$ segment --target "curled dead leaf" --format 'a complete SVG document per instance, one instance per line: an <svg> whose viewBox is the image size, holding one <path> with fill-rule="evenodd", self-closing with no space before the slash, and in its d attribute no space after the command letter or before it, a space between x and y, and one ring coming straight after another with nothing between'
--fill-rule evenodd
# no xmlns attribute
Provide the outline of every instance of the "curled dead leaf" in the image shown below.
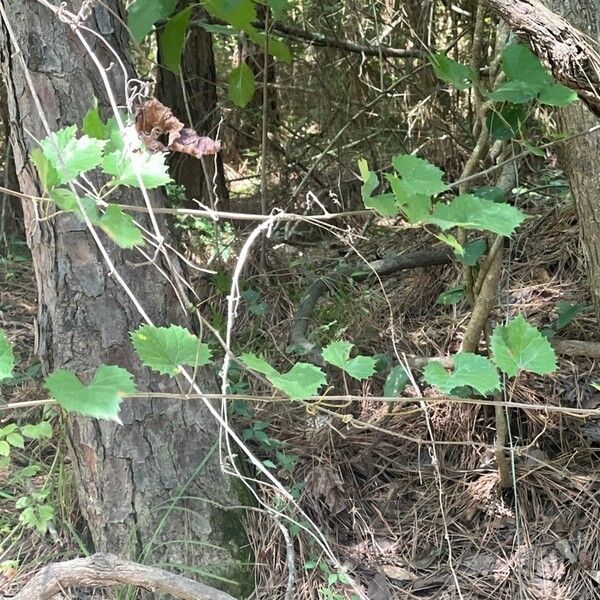
<svg viewBox="0 0 600 600"><path fill-rule="evenodd" d="M168 150L188 154L199 159L204 156L213 155L219 152L221 146L220 142L205 136L199 136L194 129L184 127L183 123L174 116L171 110L155 98L151 98L141 103L136 110L135 126L141 140L150 152L156 152Z"/></svg>

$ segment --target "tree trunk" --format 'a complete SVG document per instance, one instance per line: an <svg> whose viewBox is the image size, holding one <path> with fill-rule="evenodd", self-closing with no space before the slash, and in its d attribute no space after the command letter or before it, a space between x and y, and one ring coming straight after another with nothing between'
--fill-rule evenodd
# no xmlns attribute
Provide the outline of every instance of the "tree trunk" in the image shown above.
<svg viewBox="0 0 600 600"><path fill-rule="evenodd" d="M193 28L188 32L182 57L181 74L176 74L164 67L160 67L156 94L159 100L172 109L175 116L185 123L189 123L200 135L214 135L220 118L217 109L217 87L212 35L201 28ZM204 159L204 169L200 161L192 157L176 153L171 160L172 175L177 182L186 187L188 198L198 199L210 205L211 201L218 201L218 209L228 210L229 198L221 155ZM159 44L158 63L162 63ZM188 2L182 2L179 7L183 8ZM207 179L211 187L207 187Z"/></svg>
<svg viewBox="0 0 600 600"><path fill-rule="evenodd" d="M70 415L68 432L81 509L89 526L95 548L131 558L212 569L244 586L248 578L240 559L247 561L244 535L237 514L214 506L240 503L230 480L223 476L216 447L217 425L201 402L136 399L123 402L121 414L123 425ZM120 365L134 373L140 390L179 391L174 382L154 375L138 363L128 336L141 320L133 304L108 271L89 231L71 215L63 214L50 219L38 220L45 207L24 201L25 226L37 277L39 308L39 351L47 372L64 367L86 378L102 363ZM0 19L0 55L11 120L11 140L21 192L34 196L42 195L37 172L27 157L35 142L46 135L24 73L24 59L52 129L80 122L96 96L102 112L108 114L108 98L96 68L70 27L35 0L0 0L21 49L23 60L9 36L8 24ZM186 318L169 283L135 251L122 251L102 237L118 270L157 325L175 322L186 325ZM110 0L94 6L86 25L97 29L105 40L120 53L130 70L126 34L111 11L121 13L117 0ZM101 63L108 66L115 58L95 36L85 36ZM124 88L121 72L115 65L107 72L117 96ZM120 202L139 202L137 193L122 194ZM205 375L204 388L215 386L210 375ZM160 207L165 199L158 193L152 199ZM233 587L238 596L247 588Z"/></svg>
<svg viewBox="0 0 600 600"><path fill-rule="evenodd" d="M581 242L587 261L589 285L599 321L600 321L600 197L598 193L600 186L600 130L595 133L565 142L559 146L559 157L570 185L578 215ZM600 42L600 2L596 0L546 0L546 5L573 25ZM563 132L569 134L591 128L600 123L595 115L582 103L576 103L559 110L559 122Z"/></svg>

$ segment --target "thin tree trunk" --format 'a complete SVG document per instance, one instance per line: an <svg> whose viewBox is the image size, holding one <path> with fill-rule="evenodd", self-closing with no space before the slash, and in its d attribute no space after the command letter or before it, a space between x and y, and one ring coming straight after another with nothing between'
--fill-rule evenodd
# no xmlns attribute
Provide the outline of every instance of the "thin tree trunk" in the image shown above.
<svg viewBox="0 0 600 600"><path fill-rule="evenodd" d="M69 440L81 507L96 549L138 559L193 565L196 569L218 564L219 574L244 585L245 570L234 560L247 557L242 548L245 539L237 514L213 507L239 502L229 480L223 476L215 449L217 428L205 407L197 401L125 400L120 413L124 426L77 416L69 417ZM134 373L140 390L178 391L173 382L154 375L140 365L133 352L128 333L140 323L140 317L132 303L108 271L90 234L74 217L66 213L48 220L38 220L44 207L32 202L24 202L25 225L37 278L39 306L39 350L46 371L65 368L87 378L102 363L121 365ZM108 100L97 70L72 30L36 0L1 0L52 129L80 122L96 96L102 111L108 114ZM11 120L11 140L21 192L35 196L42 195L37 174L28 157L35 141L47 136L25 77L23 64L10 39L6 22L0 20L0 55ZM119 272L129 284L156 324L187 322L169 283L135 251L122 251L102 237ZM107 42L123 56L128 69L132 66L124 51L128 43L127 36L109 10L120 12L117 0L95 4L86 25L97 28ZM86 38L103 65L115 62L107 48L91 35ZM114 66L108 72L117 95L124 89L121 71ZM122 193L119 202L138 202L139 193ZM211 376L205 375L204 388L215 387ZM161 194L152 197L158 207L165 202ZM238 596L243 588L232 588Z"/></svg>
<svg viewBox="0 0 600 600"><path fill-rule="evenodd" d="M593 134L568 141L559 146L559 156L562 167L569 181L578 216L581 242L587 262L589 286L600 322L600 196L598 192L600 188L600 130ZM572 24L600 42L600 3L596 0L546 0L547 6ZM559 111L559 123L564 133L575 133L598 125L600 121L582 102L565 107Z"/></svg>
<svg viewBox="0 0 600 600"><path fill-rule="evenodd" d="M160 67L156 94L160 101L172 109L174 114L184 123L189 123L201 135L214 135L219 122L219 115L217 107L217 83L213 48L212 35L201 28L193 28L188 32L182 58L180 74L176 74L164 67ZM228 210L229 196L225 178L223 162L220 154L215 157L207 157L204 161L204 169L201 162L193 157L177 154L171 158L172 175L178 183L185 186L189 198L196 198L208 204L218 202L218 209ZM159 46L158 63L161 64L160 44ZM187 2L181 2L180 7L184 7Z"/></svg>

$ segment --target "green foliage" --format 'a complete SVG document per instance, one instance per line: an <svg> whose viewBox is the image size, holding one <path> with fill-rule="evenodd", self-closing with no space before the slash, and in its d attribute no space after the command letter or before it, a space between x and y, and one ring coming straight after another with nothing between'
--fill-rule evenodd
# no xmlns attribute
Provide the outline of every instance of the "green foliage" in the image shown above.
<svg viewBox="0 0 600 600"><path fill-rule="evenodd" d="M399 397L410 381L408 376L403 366L401 365L396 365L390 372L384 384L384 397Z"/></svg>
<svg viewBox="0 0 600 600"><path fill-rule="evenodd" d="M294 400L301 400L306 399L317 394L318 390L327 383L325 375L321 369L311 364L305 363L296 363L286 374L281 374L263 359L251 353L246 353L239 357L241 361L249 368L265 375L271 384L283 392Z"/></svg>
<svg viewBox="0 0 600 600"><path fill-rule="evenodd" d="M514 103L523 103L535 100L542 104L553 106L565 106L577 100L577 95L571 90L560 84L556 83L538 59L527 46L520 44L510 44L503 49L502 56L502 69L507 78L490 96L494 101L508 101Z"/></svg>
<svg viewBox="0 0 600 600"><path fill-rule="evenodd" d="M544 329L542 332L545 336L549 338L565 327L570 323L582 312L588 307L582 304L572 304L561 300L557 305L556 310L557 316L550 326Z"/></svg>
<svg viewBox="0 0 600 600"><path fill-rule="evenodd" d="M555 353L547 338L539 331L527 322L523 316L519 315L506 326L496 326L491 337L491 350L494 362L505 373L509 376L514 377L521 371L527 371L539 374L548 374L554 372L557 366Z"/></svg>
<svg viewBox="0 0 600 600"><path fill-rule="evenodd" d="M443 231L455 227L485 231L489 231L509 237L514 231L526 218L525 214L517 208L508 204L489 201L469 194L465 194L455 198L449 203L437 203L428 222L438 225Z"/></svg>
<svg viewBox="0 0 600 600"><path fill-rule="evenodd" d="M255 43L266 49L269 54L286 62L291 62L291 53L289 49L281 40L271 37L267 40L266 35L256 29L252 23L256 18L256 10L255 3L251 0L201 0L203 5L209 14L231 25L236 29L245 33ZM281 15L287 3L280 0L269 0L268 5Z"/></svg>
<svg viewBox="0 0 600 600"><path fill-rule="evenodd" d="M443 173L440 169L426 160L412 155L398 155L393 158L393 165L398 174L402 177L404 184L409 188L412 193L430 196L440 193L448 189L448 186L442 181Z"/></svg>
<svg viewBox="0 0 600 600"><path fill-rule="evenodd" d="M228 79L228 94L230 99L238 106L242 108L246 106L252 99L254 95L256 87L253 72L246 63L242 63L230 71Z"/></svg>
<svg viewBox="0 0 600 600"><path fill-rule="evenodd" d="M475 79L475 75L470 67L459 63L449 58L445 55L440 53L436 53L428 57L438 78L446 82L451 84L459 90L464 90L470 87Z"/></svg>
<svg viewBox="0 0 600 600"><path fill-rule="evenodd" d="M191 6L182 10L169 19L165 27L159 35L159 43L161 51L162 60L165 67L176 73L180 71L180 65L185 39L193 9Z"/></svg>
<svg viewBox="0 0 600 600"><path fill-rule="evenodd" d="M136 0L128 7L127 23L135 40L139 43L146 37L156 22L169 16L176 7L178 0Z"/></svg>
<svg viewBox="0 0 600 600"><path fill-rule="evenodd" d="M369 171L366 159L359 159L358 165L363 183L361 187L361 193L364 204L366 208L370 208L376 211L383 216L395 216L398 211L396 204L394 195L390 193L374 196L372 194L379 185L379 180L374 172Z"/></svg>
<svg viewBox="0 0 600 600"><path fill-rule="evenodd" d="M39 423L34 425L32 424L28 424L21 427L21 432L24 437L30 438L36 440L45 439L49 439L52 437L53 433L51 424L47 421L42 421Z"/></svg>
<svg viewBox="0 0 600 600"><path fill-rule="evenodd" d="M506 141L517 136L520 132L526 117L525 109L520 105L506 103L500 109L489 112L486 117L486 123L489 131L492 138L497 140Z"/></svg>
<svg viewBox="0 0 600 600"><path fill-rule="evenodd" d="M144 244L144 240L140 229L136 226L132 217L121 210L117 205L109 204L99 221L99 225L108 236L121 248L132 248L135 246L140 246Z"/></svg>
<svg viewBox="0 0 600 600"><path fill-rule="evenodd" d="M444 393L450 394L458 387L469 386L483 395L488 395L500 389L500 379L497 371L493 364L485 357L470 353L461 352L454 355L454 368L450 374L438 361L430 361L424 369L424 378L427 383L437 388Z"/></svg>
<svg viewBox="0 0 600 600"><path fill-rule="evenodd" d="M43 152L40 148L35 148L31 151L30 156L32 161L36 167L43 189L46 193L59 183L60 179L59 175Z"/></svg>
<svg viewBox="0 0 600 600"><path fill-rule="evenodd" d="M151 153L144 149L139 149L135 152L130 152L124 147L104 156L102 165L105 173L115 176L111 185L120 185L140 187L138 176L146 188L153 189L170 183L172 180L168 172L168 168L165 162L165 154L159 152Z"/></svg>
<svg viewBox="0 0 600 600"><path fill-rule="evenodd" d="M10 341L8 339L4 331L0 330L0 382L4 379L12 377L15 364L15 358Z"/></svg>
<svg viewBox="0 0 600 600"><path fill-rule="evenodd" d="M48 489L43 490L33 492L29 495L20 497L15 503L15 507L22 511L19 517L19 521L28 527L37 530L42 536L46 533L50 524L54 518L54 509L49 505L44 503L49 493Z"/></svg>
<svg viewBox="0 0 600 600"><path fill-rule="evenodd" d="M455 253L458 259L464 264L468 266L474 267L479 259L487 251L487 241L483 238L472 240L467 242L462 249L456 252Z"/></svg>
<svg viewBox="0 0 600 600"><path fill-rule="evenodd" d="M77 126L73 125L54 132L49 136L40 141L40 145L45 156L58 176L58 183L66 183L75 179L80 175L100 165L105 141L90 137L86 135L76 138ZM46 180L48 175L46 172Z"/></svg>
<svg viewBox="0 0 600 600"><path fill-rule="evenodd" d="M197 337L181 326L171 325L167 327L156 327L148 325L142 325L136 331L131 333L131 338L135 349L143 364L164 375L175 375L179 373L181 364L195 368L208 364L211 359L211 352L207 344L200 341Z"/></svg>
<svg viewBox="0 0 600 600"><path fill-rule="evenodd" d="M457 286L444 291L440 294L436 300L436 303L442 305L453 305L458 303L464 299L465 295L464 286Z"/></svg>
<svg viewBox="0 0 600 600"><path fill-rule="evenodd" d="M323 359L329 363L342 369L352 377L359 380L367 379L375 373L375 364L376 360L372 357L362 356L358 356L352 359L349 358L350 352L354 344L340 340L331 342L328 346L323 349Z"/></svg>
<svg viewBox="0 0 600 600"><path fill-rule="evenodd" d="M74 213L80 221L84 221L83 215L78 203L75 195L69 188L55 188L50 192L49 196L62 211ZM95 200L88 196L78 198L87 216L92 224L98 224L100 220L100 215Z"/></svg>
<svg viewBox="0 0 600 600"><path fill-rule="evenodd" d="M109 137L107 134L107 127L103 122L99 113L97 100L95 97L94 104L83 119L82 128L83 133L91 138L97 138L95 139L105 140Z"/></svg>
<svg viewBox="0 0 600 600"><path fill-rule="evenodd" d="M46 379L45 386L58 404L68 411L75 412L101 419L111 420L121 424L118 414L123 395L135 393L136 387L131 374L125 369L115 366L101 365L96 372L90 384L85 386L73 373L63 369L54 372Z"/></svg>

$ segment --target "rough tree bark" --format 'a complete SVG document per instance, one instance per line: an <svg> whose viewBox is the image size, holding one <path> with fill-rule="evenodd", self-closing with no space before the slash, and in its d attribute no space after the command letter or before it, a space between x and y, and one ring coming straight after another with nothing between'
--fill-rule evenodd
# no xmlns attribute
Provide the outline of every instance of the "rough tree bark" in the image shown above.
<svg viewBox="0 0 600 600"><path fill-rule="evenodd" d="M219 564L219 574L241 583L246 574L238 559L247 559L243 532L237 514L214 507L214 503L225 505L239 502L231 482L221 472L215 445L217 426L202 403L142 399L124 401L121 416L124 426L77 416L69 418L69 438L80 503L96 549L147 561L192 564L196 567ZM37 278L39 306L39 350L47 372L64 367L86 378L102 363L121 365L134 373L140 390L178 391L174 382L155 376L140 366L133 352L128 333L141 322L136 309L103 264L101 256L86 228L67 213L42 222L39 218L45 207L24 201L25 224ZM0 0L16 38L52 129L80 122L96 96L103 113L108 114L108 99L97 70L70 27L35 0ZM2 74L6 84L11 124L11 139L21 191L34 197L42 194L37 174L28 157L35 143L29 133L41 140L46 134L27 83L22 62L4 20L0 19L0 54ZM104 238L115 265L157 325L187 321L169 284L134 251L121 251ZM95 3L86 25L98 30L105 40L122 55L129 69L126 34L110 11L123 17L118 0ZM87 40L104 66L115 60L102 43L89 34ZM120 70L114 67L109 72L116 93L124 89ZM121 202L139 202L137 193L122 194ZM158 207L165 201L158 193L152 198ZM204 387L211 386L211 376L205 375Z"/></svg>
<svg viewBox="0 0 600 600"><path fill-rule="evenodd" d="M201 28L190 29L186 38L181 65L181 74L176 74L164 67L160 68L156 94L160 101L172 109L174 114L184 123L189 123L201 135L214 135L219 119L217 108L217 83L213 47L212 35ZM223 163L220 153L215 157L208 157L203 161L208 177L206 177L201 162L192 157L177 153L171 160L172 175L178 183L185 186L189 198L195 198L208 203L212 200L218 200L218 209L228 210L229 197L225 179ZM186 1L179 3L182 9L190 2ZM158 61L162 63L159 44Z"/></svg>
<svg viewBox="0 0 600 600"><path fill-rule="evenodd" d="M589 285L600 323L600 197L598 193L600 186L600 130L592 134L569 141L559 146L559 156L562 167L569 181L578 215L581 241L587 260ZM600 42L600 3L596 0L545 0L548 7L556 12L594 39ZM559 110L559 123L564 133L575 133L599 125L600 121L583 103L577 103Z"/></svg>
<svg viewBox="0 0 600 600"><path fill-rule="evenodd" d="M577 92L589 110L580 105L573 105L561 111L560 120L566 132L574 133L599 124L595 117L600 116L600 53L596 43L600 34L600 6L598 0L546 0L547 7L536 0L484 0L488 5L509 24L514 31L531 43L533 49L551 70L557 80ZM600 146L600 131L566 143L561 150L561 157L573 194L579 220L581 242L587 261L589 285L598 316L600 321L600 202L597 191L600 181L600 165L598 161ZM559 14L553 13L551 8L555 9Z"/></svg>

